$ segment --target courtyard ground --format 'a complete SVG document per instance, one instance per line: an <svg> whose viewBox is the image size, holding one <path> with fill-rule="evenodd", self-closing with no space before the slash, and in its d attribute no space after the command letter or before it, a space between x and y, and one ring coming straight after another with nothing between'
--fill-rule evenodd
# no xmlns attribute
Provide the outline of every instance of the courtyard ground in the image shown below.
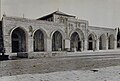
<svg viewBox="0 0 120 81"><path fill-rule="evenodd" d="M38 74L25 74L21 75L9 76L5 76L0 78L0 81L120 81L120 66L110 66L112 67L100 68L89 70L78 70L66 71L54 72L50 73Z"/></svg>
<svg viewBox="0 0 120 81"><path fill-rule="evenodd" d="M22 59L14 60L0 61L0 81L120 81L120 51L113 51L109 52L103 52L100 54L97 52L92 53L88 54L88 53L84 55L85 54L77 53L70 53L63 57L50 57L31 59Z"/></svg>

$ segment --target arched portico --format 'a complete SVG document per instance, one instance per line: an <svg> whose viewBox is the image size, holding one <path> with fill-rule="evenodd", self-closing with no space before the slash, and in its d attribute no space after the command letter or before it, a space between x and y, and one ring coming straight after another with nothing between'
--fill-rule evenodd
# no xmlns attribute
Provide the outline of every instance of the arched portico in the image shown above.
<svg viewBox="0 0 120 81"><path fill-rule="evenodd" d="M102 34L99 39L99 49L101 50L105 50L106 48L106 38L105 34Z"/></svg>
<svg viewBox="0 0 120 81"><path fill-rule="evenodd" d="M77 28L78 29L73 30L69 33L70 45L70 50L73 51L83 51L84 49L84 41L85 39L83 31L81 29Z"/></svg>
<svg viewBox="0 0 120 81"><path fill-rule="evenodd" d="M26 52L27 51L26 47L27 49L26 42L26 34L24 30L22 28L18 27L19 28L14 29L11 35L12 51L13 52Z"/></svg>

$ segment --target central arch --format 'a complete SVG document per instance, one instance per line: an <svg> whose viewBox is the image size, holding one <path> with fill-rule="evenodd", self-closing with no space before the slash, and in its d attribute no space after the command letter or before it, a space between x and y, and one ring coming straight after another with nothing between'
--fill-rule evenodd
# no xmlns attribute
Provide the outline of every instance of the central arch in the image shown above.
<svg viewBox="0 0 120 81"><path fill-rule="evenodd" d="M12 52L26 52L26 34L23 29L19 28L15 28L17 29L13 30L11 37L12 47Z"/></svg>
<svg viewBox="0 0 120 81"><path fill-rule="evenodd" d="M53 34L52 39L52 51L61 51L62 49L62 45L63 39L62 35L59 31L55 31Z"/></svg>
<svg viewBox="0 0 120 81"><path fill-rule="evenodd" d="M70 47L71 51L80 51L81 49L81 43L79 35L77 32L76 32L72 33L72 34L70 38Z"/></svg>

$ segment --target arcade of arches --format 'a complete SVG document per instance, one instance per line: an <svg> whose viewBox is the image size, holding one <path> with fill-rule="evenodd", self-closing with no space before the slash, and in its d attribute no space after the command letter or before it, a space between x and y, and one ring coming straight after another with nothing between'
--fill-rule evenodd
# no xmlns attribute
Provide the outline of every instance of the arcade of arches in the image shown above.
<svg viewBox="0 0 120 81"><path fill-rule="evenodd" d="M95 35L91 34L89 34L87 40L88 40L87 45L88 46L87 49L90 50L97 50L97 48L100 50L114 49L115 47L115 40L114 42L115 38L114 35L109 35L108 39L103 33L99 38L99 39L96 39ZM26 32L22 29L18 27L19 28L15 28L17 29L13 30L11 37L12 46L11 44L12 51L13 53L16 52L27 52L27 39L28 41L27 37ZM45 46L47 42L44 40L47 40L47 37L45 37L45 33L43 33L40 29L36 31L33 36L33 51L36 52L46 51L45 48L46 50ZM65 39L63 38L63 34L61 32L57 31L56 30L53 34L51 40L50 38L51 42L51 51L65 51ZM85 43L84 45L85 42L82 39L81 41L81 37L79 33L80 32L73 32L70 37L69 42L70 40L70 44L69 51L83 51L81 50L82 48L84 52L85 49L84 47ZM96 42L98 41L99 40L99 47L96 46L98 46Z"/></svg>

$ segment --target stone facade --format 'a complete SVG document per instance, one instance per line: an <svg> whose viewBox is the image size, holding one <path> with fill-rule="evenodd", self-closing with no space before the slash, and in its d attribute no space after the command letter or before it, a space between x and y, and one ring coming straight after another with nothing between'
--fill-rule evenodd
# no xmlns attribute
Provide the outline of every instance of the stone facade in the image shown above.
<svg viewBox="0 0 120 81"><path fill-rule="evenodd" d="M57 11L50 14L41 18L36 19L32 19L13 17L3 16L2 20L3 36L4 43L5 53L11 55L9 54L21 52L25 52L29 54L41 54L41 51L43 54L47 54L48 56L53 52L62 52L60 51L67 52L75 52L92 51L107 50L116 49L117 47L117 30L115 29L99 27L89 26L89 25L88 21L84 20L78 19L74 16L73 16L66 14L63 13L59 11Z"/></svg>

